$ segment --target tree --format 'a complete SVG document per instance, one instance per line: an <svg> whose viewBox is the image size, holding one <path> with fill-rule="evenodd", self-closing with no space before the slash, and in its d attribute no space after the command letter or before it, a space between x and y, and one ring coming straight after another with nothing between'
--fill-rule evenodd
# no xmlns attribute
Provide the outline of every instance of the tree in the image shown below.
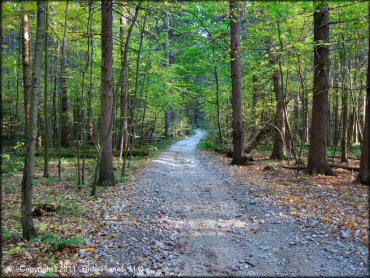
<svg viewBox="0 0 370 278"><path fill-rule="evenodd" d="M113 109L113 51L112 28L113 19L112 12L112 0L103 0L101 5L102 11L102 73L101 71L102 79L101 83L102 88L101 107L100 138L100 142L102 150L102 155L100 165L98 184L108 186L114 185L114 174L112 156L112 129L110 128L112 119Z"/></svg>
<svg viewBox="0 0 370 278"><path fill-rule="evenodd" d="M46 3L46 9L45 14L46 12L45 33L45 64L44 91L44 118L45 130L44 135L45 133L44 155L44 177L49 177L49 153L48 155L49 147L49 142L50 134L48 115L48 15L48 3Z"/></svg>
<svg viewBox="0 0 370 278"><path fill-rule="evenodd" d="M3 135L3 3L4 2L0 1L0 191L0 197L2 201L3 188L2 185L3 185L2 180L3 170L2 166L3 162L3 156L2 158L3 152L3 139L2 141Z"/></svg>
<svg viewBox="0 0 370 278"><path fill-rule="evenodd" d="M170 45L172 32L171 31L171 21L170 16L167 12L166 15L166 31L167 35L166 44L166 67L169 68L171 63L171 56ZM166 108L165 117L165 136L167 139L170 138L171 134L171 107L169 103L168 103ZM167 92L167 96L169 96L169 92Z"/></svg>
<svg viewBox="0 0 370 278"><path fill-rule="evenodd" d="M328 114L329 112L328 108L329 74L329 46L327 45L329 42L329 8L323 1L315 2L316 9L314 13L314 69L313 92L312 117L309 152L308 159L307 172L311 175L319 174L332 175L334 174L327 161L326 150Z"/></svg>
<svg viewBox="0 0 370 278"><path fill-rule="evenodd" d="M67 29L68 7L69 2L67 0L65 8L64 31L63 35L63 39L61 49L61 64L60 71L61 81L60 79L61 85L61 126L59 127L60 131L60 138L62 146L69 146L68 135L69 137L68 130L68 89L67 84L66 61L66 45L67 41L66 37Z"/></svg>
<svg viewBox="0 0 370 278"><path fill-rule="evenodd" d="M272 77L274 90L277 103L277 114L279 114L277 118L280 119L276 123L276 128L279 130L275 130L274 135L273 149L272 153L270 157L272 159L277 159L281 160L284 159L285 155L284 136L285 138L285 127L284 112L283 89L281 85L279 69L277 67L277 60L273 52L273 43L271 35L267 41L267 52L269 56L270 63L273 68L273 72Z"/></svg>
<svg viewBox="0 0 370 278"><path fill-rule="evenodd" d="M244 155L244 138L243 121L242 98L241 64L240 57L241 50L240 43L240 3L236 0L230 0L230 31L231 35L230 39L231 53L231 70L232 92L232 108L233 110L232 114L233 128L233 158L231 163L236 165L245 164L246 158Z"/></svg>
<svg viewBox="0 0 370 278"><path fill-rule="evenodd" d="M29 124L27 128L26 154L23 172L22 189L22 201L21 206L22 222L23 238L29 240L37 235L34 225L32 214L32 183L34 178L35 158L35 154L37 134L38 127L37 126L37 122L39 106L40 84L40 75L42 68L42 57L45 29L45 7L46 1L38 0L37 5L37 24L34 60L32 78L31 99Z"/></svg>
<svg viewBox="0 0 370 278"><path fill-rule="evenodd" d="M367 77L366 100L366 108L365 117L364 132L362 146L360 166L360 171L357 180L366 185L370 185L370 110L369 106L370 92L370 2L368 2L368 54Z"/></svg>
<svg viewBox="0 0 370 278"><path fill-rule="evenodd" d="M121 44L121 58L122 76L122 80L119 80L119 83L121 91L121 119L122 117L121 126L120 151L119 159L122 160L123 150L126 159L127 156L128 143L128 110L129 96L128 92L129 88L128 69L128 51L131 39L132 32L136 22L141 5L141 1L136 7L134 16L130 25L125 41L124 48ZM122 43L123 44L125 32L124 30L125 20L123 16L121 19L121 26L120 31ZM126 160L125 158L123 161L121 175L123 176L125 172Z"/></svg>
<svg viewBox="0 0 370 278"><path fill-rule="evenodd" d="M30 45L29 22L28 12L24 11L22 23L22 28L23 42L22 46L23 60L23 76L24 98L25 120L25 135L27 132L27 126L29 126L30 109L31 101L31 68Z"/></svg>

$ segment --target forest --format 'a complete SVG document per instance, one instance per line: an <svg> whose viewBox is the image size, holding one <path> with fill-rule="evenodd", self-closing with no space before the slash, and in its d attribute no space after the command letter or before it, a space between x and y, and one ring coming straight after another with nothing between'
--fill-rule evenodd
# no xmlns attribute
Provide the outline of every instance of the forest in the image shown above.
<svg viewBox="0 0 370 278"><path fill-rule="evenodd" d="M5 276L136 275L160 276L195 275L260 275L264 276L305 275L368 275L368 187L370 183L370 116L369 107L370 85L370 2L362 0L350 1L143 1L84 0L38 1L0 1L0 155L2 272ZM318 249L307 251L316 244Z"/></svg>

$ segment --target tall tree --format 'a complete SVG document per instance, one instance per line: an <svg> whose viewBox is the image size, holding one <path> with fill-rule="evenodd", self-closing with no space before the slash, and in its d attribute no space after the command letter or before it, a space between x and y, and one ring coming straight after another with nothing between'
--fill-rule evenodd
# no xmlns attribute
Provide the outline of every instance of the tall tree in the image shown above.
<svg viewBox="0 0 370 278"><path fill-rule="evenodd" d="M128 74L127 55L128 47L126 51L125 45L129 44L127 39L125 43L125 41L127 34L125 27L126 27L126 18L123 16L121 16L120 34L121 44L121 52L120 50L121 58L121 65L124 69L124 80L121 85L121 114L121 126L120 149L120 153L119 158L122 162L122 158L123 150L127 150L128 132L127 128L128 126Z"/></svg>
<svg viewBox="0 0 370 278"><path fill-rule="evenodd" d="M285 138L285 126L283 93L283 89L280 80L280 75L279 70L277 67L277 60L273 52L273 43L271 35L267 41L267 52L269 56L270 63L273 68L272 78L275 95L277 103L277 113L278 115L276 123L276 128L279 129L274 131L274 136L273 149L272 153L270 157L272 159L277 159L281 160L284 159L285 155L284 136Z"/></svg>
<svg viewBox="0 0 370 278"><path fill-rule="evenodd" d="M342 34L342 41L341 60L342 90L342 125L341 146L341 162L348 162L348 142L347 138L348 130L348 91L346 87L346 77L348 74L348 72L346 72L346 50L344 42L344 38L345 38L344 34Z"/></svg>
<svg viewBox="0 0 370 278"><path fill-rule="evenodd" d="M360 167L360 171L357 179L363 184L370 185L370 110L369 106L370 92L370 2L368 2L368 59L367 72L366 105L365 118L362 147L361 156Z"/></svg>
<svg viewBox="0 0 370 278"><path fill-rule="evenodd" d="M135 25L138 15L141 4L139 3L136 7L134 16L131 22L127 35L125 31L126 20L122 15L121 20L121 24L120 31L122 44L121 47L121 64L123 72L122 82L120 82L121 90L121 116L122 120L121 125L120 151L120 161L122 158L123 150L127 151L128 143L128 105L129 99L128 92L129 88L128 71L128 57L129 43L130 45L132 31ZM124 40L125 42L123 46Z"/></svg>
<svg viewBox="0 0 370 278"><path fill-rule="evenodd" d="M101 84L102 88L101 107L100 138L100 142L102 150L102 154L101 158L98 185L108 185L106 186L114 185L114 175L112 155L112 132L111 125L113 110L113 51L112 28L113 19L112 10L112 0L102 0L101 9L102 7L102 73L101 71L102 79Z"/></svg>
<svg viewBox="0 0 370 278"><path fill-rule="evenodd" d="M230 29L231 37L230 35L231 57L231 70L232 92L232 107L233 111L232 115L233 129L233 158L231 164L240 165L246 163L246 158L244 155L244 137L243 122L242 99L241 65L240 56L241 51L240 42L240 4L238 0L230 0Z"/></svg>
<svg viewBox="0 0 370 278"><path fill-rule="evenodd" d="M23 76L24 98L25 120L25 135L27 132L27 126L29 126L29 119L31 100L31 66L30 43L29 24L29 20L28 11L24 11L23 15L22 26L22 30L23 42L22 46L23 66Z"/></svg>
<svg viewBox="0 0 370 278"><path fill-rule="evenodd" d="M40 84L40 75L42 68L42 57L45 29L45 6L46 2L42 0L38 0L37 5L37 24L36 39L34 53L34 59L32 79L30 116L29 120L29 124L27 128L26 154L23 172L22 189L22 201L21 206L22 222L23 238L29 240L37 235L34 225L32 214L32 184L34 177L35 159L35 155L37 131L37 122L39 106Z"/></svg>
<svg viewBox="0 0 370 278"><path fill-rule="evenodd" d="M314 23L314 69L313 92L312 117L309 152L308 159L307 172L311 175L319 174L332 175L334 174L331 168L329 167L326 154L326 138L329 108L328 104L329 78L329 9L325 1L315 2Z"/></svg>
<svg viewBox="0 0 370 278"><path fill-rule="evenodd" d="M67 0L65 10L64 31L63 35L63 39L61 47L61 65L60 69L61 81L60 79L61 85L61 116L62 116L60 129L61 143L62 146L69 146L68 137L69 136L68 129L68 89L67 85L66 62L66 45L67 41L66 37L67 31L68 6L69 2Z"/></svg>
<svg viewBox="0 0 370 278"><path fill-rule="evenodd" d="M44 91L44 116L45 132L44 155L44 177L49 177L49 153L48 155L49 148L50 134L48 114L48 15L48 3L46 3L45 14L46 12L45 33L45 64Z"/></svg>
<svg viewBox="0 0 370 278"><path fill-rule="evenodd" d="M170 16L167 12L166 15L166 31L167 35L166 46L166 66L170 68L171 60L171 56L170 45L172 32L171 31L171 21ZM170 103L168 103L166 108L165 117L165 136L167 139L170 138L171 132L171 108ZM167 92L167 99L169 99L168 96L169 96L169 92Z"/></svg>
<svg viewBox="0 0 370 278"><path fill-rule="evenodd" d="M3 170L2 165L3 160L2 156L3 152L3 139L2 141L3 135L3 90L2 86L3 76L3 3L4 2L0 1L0 199L3 200L2 195L3 194L2 179ZM0 225L2 221L2 216L0 219ZM2 213L2 208L0 208L0 213Z"/></svg>

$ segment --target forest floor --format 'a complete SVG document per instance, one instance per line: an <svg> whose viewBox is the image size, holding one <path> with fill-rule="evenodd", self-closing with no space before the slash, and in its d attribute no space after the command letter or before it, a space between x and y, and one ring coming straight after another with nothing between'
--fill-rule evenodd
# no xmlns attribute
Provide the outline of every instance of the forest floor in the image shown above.
<svg viewBox="0 0 370 278"><path fill-rule="evenodd" d="M65 188L63 193L80 205L73 209L64 205L65 215L49 212L36 220L36 226L67 236L80 235L84 242L63 242L60 237L50 244L52 237L43 236L46 240L30 243L15 239L8 241L3 248L3 268L6 275L40 274L44 272L65 276L78 275L180 275L291 276L368 276L368 187L352 184L351 172L344 170L337 171L339 177L308 177L293 170L277 168L277 163L263 161L247 166L229 166L230 159L214 152L199 151L196 146L206 133L198 130L194 136L175 144L151 162L138 169L125 184L100 191L98 199L89 199L83 190L77 191L73 188ZM51 270L36 267L55 265ZM9 229L11 223L8 216L5 221ZM37 195L38 200L44 200L42 196ZM43 256L48 251L49 257Z"/></svg>

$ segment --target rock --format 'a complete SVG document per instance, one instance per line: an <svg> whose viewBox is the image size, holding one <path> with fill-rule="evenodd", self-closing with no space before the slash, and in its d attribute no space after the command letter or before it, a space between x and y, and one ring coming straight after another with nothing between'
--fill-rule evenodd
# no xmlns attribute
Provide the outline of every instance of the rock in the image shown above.
<svg viewBox="0 0 370 278"><path fill-rule="evenodd" d="M154 243L155 245L161 249L165 249L165 247L164 243L163 243L159 241L155 240Z"/></svg>
<svg viewBox="0 0 370 278"><path fill-rule="evenodd" d="M349 236L348 232L344 230L340 230L340 238L344 238L342 239L347 238L349 237Z"/></svg>
<svg viewBox="0 0 370 278"><path fill-rule="evenodd" d="M357 237L360 235L360 231L361 230L357 229L354 235Z"/></svg>
<svg viewBox="0 0 370 278"><path fill-rule="evenodd" d="M266 251L270 249L272 247L270 246L261 246L260 249L263 249L261 250Z"/></svg>
<svg viewBox="0 0 370 278"><path fill-rule="evenodd" d="M334 253L338 252L338 250L327 247L325 247L324 250L330 253Z"/></svg>
<svg viewBox="0 0 370 278"><path fill-rule="evenodd" d="M253 205L257 203L257 201L253 199L254 200L252 200L248 203L251 205Z"/></svg>

